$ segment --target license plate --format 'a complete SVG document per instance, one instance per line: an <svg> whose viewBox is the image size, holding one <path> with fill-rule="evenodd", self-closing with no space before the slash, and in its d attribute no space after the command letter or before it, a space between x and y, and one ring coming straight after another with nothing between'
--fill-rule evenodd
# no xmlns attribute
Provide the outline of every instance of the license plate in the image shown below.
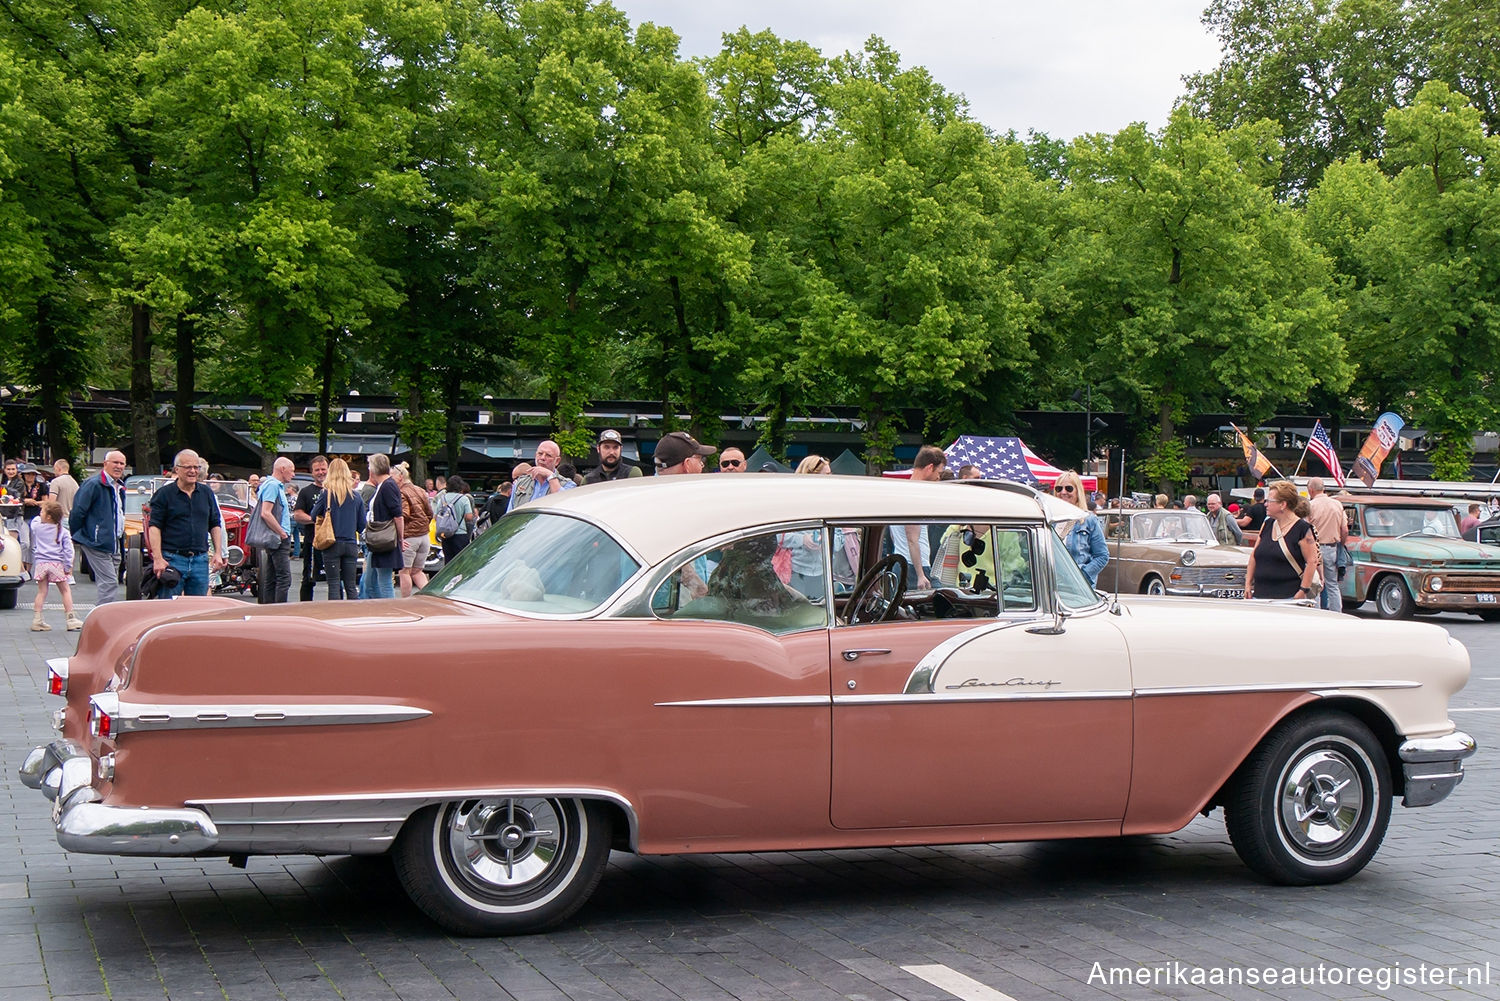
<svg viewBox="0 0 1500 1001"><path fill-rule="evenodd" d="M1476 601L1479 603L1488 603L1492 604L1497 602L1497 596L1492 593L1481 593L1476 595Z"/></svg>
<svg viewBox="0 0 1500 1001"><path fill-rule="evenodd" d="M1213 593L1213 597L1226 599L1235 598L1244 598L1244 591L1241 589L1216 589Z"/></svg>

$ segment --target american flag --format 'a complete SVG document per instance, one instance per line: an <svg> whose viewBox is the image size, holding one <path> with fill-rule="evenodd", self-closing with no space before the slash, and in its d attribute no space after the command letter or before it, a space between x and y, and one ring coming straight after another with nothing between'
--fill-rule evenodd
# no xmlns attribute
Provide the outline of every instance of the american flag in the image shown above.
<svg viewBox="0 0 1500 1001"><path fill-rule="evenodd" d="M1004 479L1034 485L1050 485L1064 471L1038 456L1017 437L992 437L963 435L945 450L948 468L956 473L963 464L972 463L989 479ZM1083 475L1082 480L1085 490L1097 489L1097 477Z"/></svg>
<svg viewBox="0 0 1500 1001"><path fill-rule="evenodd" d="M1321 425L1321 421L1317 420L1309 440L1308 449L1322 461L1331 473L1337 483L1341 487L1345 485L1344 474L1330 438L1325 428Z"/></svg>

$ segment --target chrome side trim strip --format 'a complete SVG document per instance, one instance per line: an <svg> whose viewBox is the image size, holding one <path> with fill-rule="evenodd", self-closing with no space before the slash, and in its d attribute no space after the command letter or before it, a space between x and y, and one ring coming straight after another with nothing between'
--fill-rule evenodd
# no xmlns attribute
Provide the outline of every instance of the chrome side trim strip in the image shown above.
<svg viewBox="0 0 1500 1001"><path fill-rule="evenodd" d="M493 787L316 796L297 796L232 799L189 799L184 805L204 810L215 822L235 830L235 848L253 854L271 853L290 835L299 846L324 845L310 850L331 853L360 853L360 844L389 843L396 831L369 832L367 837L352 837L347 825L402 824L421 808L443 803L473 799L510 797L521 798L559 797L604 800L621 808L627 818L629 843L633 850L638 844L638 817L632 802L614 791L590 787L562 787L542 789L531 787ZM263 824L268 825L263 836L255 829ZM316 836L308 836L308 831L323 831Z"/></svg>
<svg viewBox="0 0 1500 1001"><path fill-rule="evenodd" d="M805 706L814 707L831 705L830 696L769 696L767 697L754 697L690 700L656 703L655 707L731 707L735 708L756 707L792 707Z"/></svg>
<svg viewBox="0 0 1500 1001"><path fill-rule="evenodd" d="M113 730L118 733L168 730L283 726L316 726L384 723L414 720L431 715L431 710L403 705L345 703L309 704L158 704L133 703L120 700L117 713L111 713Z"/></svg>
<svg viewBox="0 0 1500 1001"><path fill-rule="evenodd" d="M1209 694L1237 694L1303 691L1324 695L1346 690L1409 689L1422 687L1420 682L1401 680L1352 680L1341 682L1315 682L1212 686L1196 686L1141 688L1136 689L1135 694L1140 697Z"/></svg>
<svg viewBox="0 0 1500 1001"><path fill-rule="evenodd" d="M875 695L836 695L832 700L835 706L968 703L973 702L1011 702L1109 700L1130 699L1133 693L1123 690L1118 691L1102 690L1098 691L1035 693L981 693L960 695L955 692L947 694L932 693Z"/></svg>
<svg viewBox="0 0 1500 1001"><path fill-rule="evenodd" d="M988 622L950 637L937 645L920 659L909 676L904 688L904 693L910 695L933 692L936 675L948 658L968 643L995 632L1024 625L1031 625L1041 621L1051 621L1051 616L1044 616L1031 612L1026 618Z"/></svg>

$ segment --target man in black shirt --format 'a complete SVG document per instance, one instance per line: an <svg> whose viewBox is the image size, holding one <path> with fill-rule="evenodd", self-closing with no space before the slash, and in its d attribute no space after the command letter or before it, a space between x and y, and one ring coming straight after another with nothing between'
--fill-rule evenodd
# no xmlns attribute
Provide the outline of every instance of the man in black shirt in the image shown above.
<svg viewBox="0 0 1500 1001"><path fill-rule="evenodd" d="M154 571L159 576L170 564L181 576L181 582L157 596L172 597L179 593L191 595L207 595L210 570L218 571L225 565L223 528L218 506L208 487L198 488L201 469L199 456L192 449L179 452L174 461L175 478L158 489L152 497L150 505L148 541L152 554Z"/></svg>
<svg viewBox="0 0 1500 1001"><path fill-rule="evenodd" d="M585 483L587 484L639 477L643 475L639 468L622 460L623 445L621 436L617 430L608 429L600 433L597 443L597 450L600 457L600 463L585 475Z"/></svg>
<svg viewBox="0 0 1500 1001"><path fill-rule="evenodd" d="M303 486L297 496L292 515L294 522L301 526L302 538L303 565L299 597L301 601L313 601L314 583L323 564L322 553L313 547L314 522L311 512L322 492L328 469L328 460L323 455L315 455L310 463L309 470L314 482Z"/></svg>

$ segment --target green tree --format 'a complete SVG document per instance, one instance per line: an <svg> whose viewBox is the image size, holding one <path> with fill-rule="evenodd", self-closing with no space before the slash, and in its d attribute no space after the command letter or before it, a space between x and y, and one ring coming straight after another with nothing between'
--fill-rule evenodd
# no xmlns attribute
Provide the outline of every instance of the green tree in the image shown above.
<svg viewBox="0 0 1500 1001"><path fill-rule="evenodd" d="M771 319L764 332L796 331L795 372L803 384L841 390L863 410L867 462L875 469L890 461L902 408L937 405L972 393L985 372L1018 368L1029 357L1023 332L1028 310L992 254L1007 179L982 128L963 115L961 104L920 69L901 70L897 54L873 37L862 52L835 59L828 95L829 123L810 144L779 137L767 146L782 168L776 188L788 195L782 215L787 257L771 275L797 307Z"/></svg>
<svg viewBox="0 0 1500 1001"><path fill-rule="evenodd" d="M1203 22L1218 36L1225 52L1218 68L1188 77L1185 104L1223 129L1265 120L1274 122L1286 147L1276 188L1280 194L1300 197L1317 185L1324 169L1335 160L1356 155L1375 160L1383 152L1382 119L1386 109L1405 102L1415 89L1419 72L1419 45L1413 33L1408 5L1401 0L1211 0Z"/></svg>
<svg viewBox="0 0 1500 1001"><path fill-rule="evenodd" d="M1036 292L1060 337L1089 355L1090 379L1105 375L1134 406L1140 423L1157 427L1155 451L1170 450L1181 413L1232 407L1260 417L1285 402L1299 401L1314 385L1341 389L1349 380L1328 262L1304 235L1299 214L1274 200L1268 183L1276 174L1276 142L1269 122L1223 132L1179 109L1159 134L1136 125L1114 136L1081 138L1074 145L1068 193L1069 228Z"/></svg>
<svg viewBox="0 0 1500 1001"><path fill-rule="evenodd" d="M1353 392L1372 411L1389 407L1433 435L1438 445L1434 458L1439 478L1466 479L1473 435L1500 420L1500 399L1493 374L1500 368L1500 319L1495 290L1500 287L1500 187L1496 173L1497 141L1485 135L1480 111L1439 81L1426 84L1410 107L1391 110L1385 118L1390 146L1385 167L1398 173L1389 182L1360 161L1333 167L1308 206L1314 230L1340 263L1351 307L1348 340L1359 365Z"/></svg>

